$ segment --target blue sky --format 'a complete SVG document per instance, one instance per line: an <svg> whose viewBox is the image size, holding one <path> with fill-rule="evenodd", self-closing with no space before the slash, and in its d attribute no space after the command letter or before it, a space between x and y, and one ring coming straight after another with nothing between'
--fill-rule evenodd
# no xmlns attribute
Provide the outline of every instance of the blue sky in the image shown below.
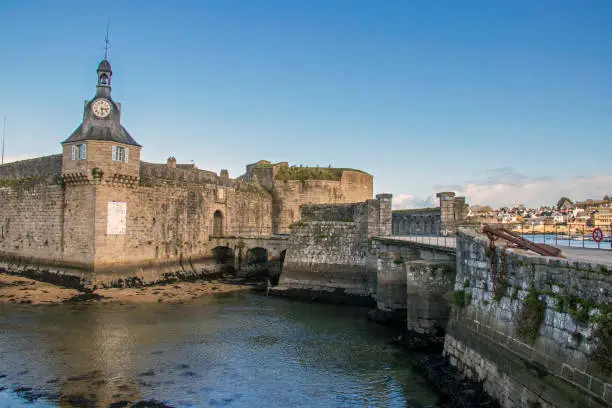
<svg viewBox="0 0 612 408"><path fill-rule="evenodd" d="M467 195L470 204L554 203L561 194L577 199L612 193L612 2L606 0L456 1L263 0L83 2L79 1L5 1L0 2L0 117L8 118L6 158L15 159L59 152L60 144L80 123L84 99L91 98L95 90L95 68L103 56L106 21L110 17L110 58L113 68L113 99L123 104L122 122L143 147L143 160L161 162L173 154L180 163L194 161L200 168L217 171L226 167L233 178L243 173L245 164L264 159L298 164L360 168L375 175L375 192L394 192L397 207L428 205L436 191L448 188Z"/></svg>

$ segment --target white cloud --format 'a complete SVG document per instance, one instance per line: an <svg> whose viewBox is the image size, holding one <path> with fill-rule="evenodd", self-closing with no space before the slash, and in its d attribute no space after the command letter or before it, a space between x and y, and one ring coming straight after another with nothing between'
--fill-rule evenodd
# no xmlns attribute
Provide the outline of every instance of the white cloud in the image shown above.
<svg viewBox="0 0 612 408"><path fill-rule="evenodd" d="M473 205L490 205L494 208L523 204L532 208L544 205L554 205L560 197L567 197L575 201L579 201L591 198L600 199L605 195L612 195L612 173L590 176L575 176L563 178L537 177L531 177L515 172L510 166L501 168L491 169L476 174L474 178L461 184L447 185L434 185L434 192L452 191L461 196L465 196L468 204ZM434 194L421 199L409 193L394 194L393 201L393 209L405 209L434 207L439 205L438 200Z"/></svg>
<svg viewBox="0 0 612 408"><path fill-rule="evenodd" d="M508 168L490 170L484 173L484 179L471 181L459 186L435 186L437 191L448 190L455 191L460 195L465 195L469 204L474 205L490 205L495 208L503 206L513 206L519 204L523 204L529 207L536 207L555 204L559 198L564 196L576 201L584 200L589 198L596 199L601 199L604 195L612 193L612 174L605 174L587 177L577 176L559 179L545 178L530 178L514 172Z"/></svg>
<svg viewBox="0 0 612 408"><path fill-rule="evenodd" d="M438 205L438 201L434 194L423 199L417 198L410 194L402 193L393 195L392 203L393 209L399 210L400 209L410 209L419 208L434 207Z"/></svg>

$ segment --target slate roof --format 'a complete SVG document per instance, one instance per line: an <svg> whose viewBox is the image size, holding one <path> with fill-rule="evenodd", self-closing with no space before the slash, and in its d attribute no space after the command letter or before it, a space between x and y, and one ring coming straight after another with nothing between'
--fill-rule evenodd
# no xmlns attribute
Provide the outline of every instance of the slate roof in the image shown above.
<svg viewBox="0 0 612 408"><path fill-rule="evenodd" d="M109 72L113 72L112 71L110 63L107 59L103 59L98 66L97 71Z"/></svg>
<svg viewBox="0 0 612 408"><path fill-rule="evenodd" d="M62 142L62 144L80 141L93 140L113 141L124 144L141 147L141 145L137 143L123 126L120 126L120 130L116 130L110 127L91 125L85 133L83 131L83 125L81 124L67 139Z"/></svg>

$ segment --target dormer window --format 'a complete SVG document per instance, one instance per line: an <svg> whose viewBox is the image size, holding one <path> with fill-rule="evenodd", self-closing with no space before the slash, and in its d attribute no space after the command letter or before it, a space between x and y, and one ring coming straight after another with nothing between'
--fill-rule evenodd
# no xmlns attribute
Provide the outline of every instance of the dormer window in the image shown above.
<svg viewBox="0 0 612 408"><path fill-rule="evenodd" d="M127 163L129 158L129 148L120 146L112 146L112 161L120 162L124 162Z"/></svg>
<svg viewBox="0 0 612 408"><path fill-rule="evenodd" d="M86 144L75 144L77 145L72 145L72 160L86 160Z"/></svg>

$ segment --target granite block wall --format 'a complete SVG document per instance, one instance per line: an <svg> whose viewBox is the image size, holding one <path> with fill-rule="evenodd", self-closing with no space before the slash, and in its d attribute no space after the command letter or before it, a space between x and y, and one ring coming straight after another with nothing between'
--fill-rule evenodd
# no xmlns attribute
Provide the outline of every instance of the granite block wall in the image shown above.
<svg viewBox="0 0 612 408"><path fill-rule="evenodd" d="M354 303L372 304L371 294L375 291L375 276L369 276L366 266L366 248L356 225L351 222L325 221L315 221L296 226L289 240L282 273L276 291L293 292L298 296L300 291L308 296L336 298L346 300L352 299Z"/></svg>
<svg viewBox="0 0 612 408"><path fill-rule="evenodd" d="M487 237L467 230L460 230L457 243L457 273L453 295L455 304L454 311L448 327L445 343L445 353L463 373L484 382L486 390L505 407L544 406L570 407L575 406L601 407L612 403L612 389L610 373L610 305L612 285L612 266L541 256L526 251L507 249L498 246L492 255Z"/></svg>

